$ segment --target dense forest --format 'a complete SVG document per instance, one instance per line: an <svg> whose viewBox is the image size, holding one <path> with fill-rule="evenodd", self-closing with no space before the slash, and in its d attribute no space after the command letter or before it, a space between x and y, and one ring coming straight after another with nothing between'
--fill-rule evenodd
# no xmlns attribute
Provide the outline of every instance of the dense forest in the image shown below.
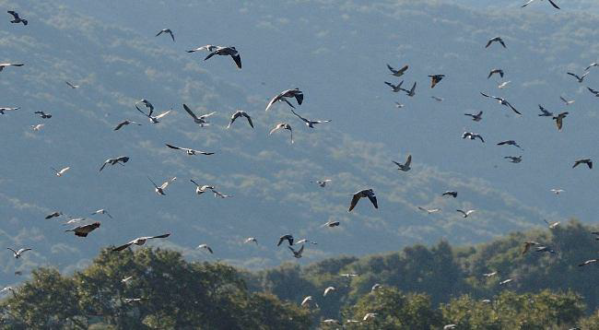
<svg viewBox="0 0 599 330"><path fill-rule="evenodd" d="M116 254L108 248L100 253L89 267L71 274L63 274L51 268L39 268L21 285L4 289L5 296L0 306L4 329L315 329L480 329L599 329L597 290L594 284L599 274L598 264L579 265L596 257L595 229L574 221L544 231L538 230L510 235L481 246L454 247L443 241L432 247L416 245L399 252L361 258L349 257L332 258L305 267L289 262L277 268L252 273L220 262L186 261L178 251L154 248L128 249ZM524 253L525 241L538 243Z"/></svg>

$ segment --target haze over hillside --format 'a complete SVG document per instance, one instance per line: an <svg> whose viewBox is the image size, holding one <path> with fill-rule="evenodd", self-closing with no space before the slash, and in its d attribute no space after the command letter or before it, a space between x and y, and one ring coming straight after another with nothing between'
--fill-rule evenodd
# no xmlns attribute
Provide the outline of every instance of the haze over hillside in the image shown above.
<svg viewBox="0 0 599 330"><path fill-rule="evenodd" d="M168 241L155 243L181 249L189 259L222 259L250 268L272 266L293 258L287 249L273 247L280 235L289 233L320 242L306 247L303 263L341 254L363 254L394 250L412 243L433 243L445 238L456 244L480 242L511 231L543 225L542 218L560 220L572 216L591 222L598 208L593 198L598 176L594 171L570 168L576 158L597 157L597 101L584 86L599 87L599 72L594 71L579 85L566 71L582 72L596 57L599 44L594 37L597 15L567 9L548 15L539 3L524 10L492 11L435 1L402 1L360 5L347 1L250 1L241 6L232 1L138 1L133 3L56 1L52 3L0 1L1 8L18 10L31 21L27 27L11 25L8 19L1 22L1 61L25 62L25 68L9 68L0 74L2 106L19 106L23 109L1 117L0 126L6 141L0 167L1 243L7 246L31 246L36 251L15 262L10 253L0 255L4 268L3 281L15 281L13 271L50 263L66 270L86 264L101 247L123 243L137 236L172 232ZM44 214L58 209L77 218L100 208L107 208L115 218L94 217L103 226L84 240L66 233L56 219L44 221ZM266 114L263 109L270 98L282 90L298 86L305 92L305 102L297 110L308 118L334 120L311 130L292 116L285 105L278 105ZM203 62L203 56L184 51L205 44L236 45L245 66L239 71L227 57ZM383 81L397 82L384 65L410 65L404 84L419 83L415 98L392 93ZM550 119L536 117L539 102L554 112L566 111L558 96L575 99L561 133ZM174 109L174 113L153 126L133 108L141 98L149 99L159 110ZM352 214L346 212L353 192L374 187L381 205L378 211L362 202ZM217 111L210 127L199 129L182 109L182 102L199 112ZM215 186L234 197L222 200L207 194L197 197L189 178ZM224 128L235 109L245 109L255 118L256 130L239 121L229 130ZM189 157L165 148L164 142L215 152L211 157ZM517 117L480 93L506 96L524 115ZM286 134L267 134L279 120L292 123L296 144L290 145ZM108 168L98 175L98 168L107 158L127 154L132 160L124 167ZM174 175L178 177L165 196L155 195L146 175L159 183ZM486 78L491 68L502 68L511 84L504 90L497 89L498 80ZM39 109L53 114L40 132L32 132L29 126L43 121L32 114ZM412 172L398 172L391 160L403 162L408 154L414 155ZM501 34L509 48L484 48L487 39ZM486 144L460 138L465 129L483 134ZM114 132L114 125L127 118L144 124ZM431 91L427 74L445 73L446 78ZM475 124L462 113L484 110L484 121ZM494 145L509 138L518 141L525 151ZM72 166L67 176L58 179L48 167ZM165 26L174 30L176 41L153 35ZM200 243L209 243L215 251L214 257L193 250ZM476 208L476 215L464 220L454 210ZM424 215L417 206L442 208L441 214ZM329 219L341 221L341 226L330 230L319 227ZM523 154L522 164L510 164L502 157ZM459 190L459 199L440 198L445 190ZM327 177L334 181L323 190L313 181ZM259 246L243 245L244 237L256 236ZM558 198L548 191L557 186L567 191ZM66 79L82 86L74 91L63 83ZM405 104L404 109L395 109L395 100Z"/></svg>

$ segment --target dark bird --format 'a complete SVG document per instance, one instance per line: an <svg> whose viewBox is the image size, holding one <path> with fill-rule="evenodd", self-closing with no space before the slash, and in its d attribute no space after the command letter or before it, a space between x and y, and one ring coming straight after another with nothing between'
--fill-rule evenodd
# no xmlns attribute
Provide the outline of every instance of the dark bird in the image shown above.
<svg viewBox="0 0 599 330"><path fill-rule="evenodd" d="M157 37L164 33L169 34L173 41L174 43L175 41L175 37L171 29L167 28L161 30L154 36Z"/></svg>
<svg viewBox="0 0 599 330"><path fill-rule="evenodd" d="M590 69L594 67L598 67L599 65L599 63L598 62L594 62L590 64L588 64L590 65L585 68L585 71L589 71Z"/></svg>
<svg viewBox="0 0 599 330"><path fill-rule="evenodd" d="M504 48L507 48L506 44L504 42L501 37L496 37L489 40L488 41L485 47L486 48L490 47L493 44L491 43L497 42L501 44Z"/></svg>
<svg viewBox="0 0 599 330"><path fill-rule="evenodd" d="M293 245L294 239L292 235L291 234L288 234L281 236L279 239L277 246L280 246L285 240L288 242L289 246Z"/></svg>
<svg viewBox="0 0 599 330"><path fill-rule="evenodd" d="M63 213L59 211L55 211L55 212L50 213L45 216L45 219L48 220L56 217L60 217L62 214Z"/></svg>
<svg viewBox="0 0 599 330"><path fill-rule="evenodd" d="M298 259L302 257L302 254L304 250L305 245L302 245L300 249L296 251L293 247L289 246L288 247L292 252L295 258L299 258Z"/></svg>
<svg viewBox="0 0 599 330"><path fill-rule="evenodd" d="M119 164L123 166L124 166L124 163L126 163L129 161L129 157L125 156L119 156L121 157L114 158L110 158L105 161L101 167L99 171L102 171L106 165L114 165Z"/></svg>
<svg viewBox="0 0 599 330"><path fill-rule="evenodd" d="M478 138L480 141L484 143L484 141L483 137L479 134L478 134L471 132L464 132L462 136L463 139L467 139L474 140Z"/></svg>
<svg viewBox="0 0 599 330"><path fill-rule="evenodd" d="M391 71L393 76L399 77L401 76L408 70L409 66L407 65L397 70L392 67L388 64L387 63L387 68Z"/></svg>
<svg viewBox="0 0 599 330"><path fill-rule="evenodd" d="M96 222L87 225L79 226L69 230L65 230L65 232L74 232L76 236L83 237L87 237L89 233L90 233L101 226L101 222Z"/></svg>
<svg viewBox="0 0 599 330"><path fill-rule="evenodd" d="M584 79L590 72L586 71L582 76L578 76L577 74L571 72L567 72L568 75L572 76L577 79L578 83L583 83Z"/></svg>
<svg viewBox="0 0 599 330"><path fill-rule="evenodd" d="M587 87L588 90L597 97L599 97L599 91L597 90L595 90L589 87Z"/></svg>
<svg viewBox="0 0 599 330"><path fill-rule="evenodd" d="M169 233L161 235L148 237L140 237L133 240L125 244L118 247L112 249L113 252L116 252L121 251L131 246L132 245L136 245L140 246L145 244L148 240L162 238L166 238L170 236L170 233Z"/></svg>
<svg viewBox="0 0 599 330"><path fill-rule="evenodd" d="M77 89L81 86L73 84L71 82L67 81L64 82L71 88L73 89Z"/></svg>
<svg viewBox="0 0 599 330"><path fill-rule="evenodd" d="M331 122L333 120L310 120L306 118L305 118L298 114L292 109L291 108L292 113L305 123L309 128L314 128L314 125L318 124L327 123Z"/></svg>
<svg viewBox="0 0 599 330"><path fill-rule="evenodd" d="M514 146L522 150L524 150L515 142L517 141L511 140L505 140L507 141L503 141L496 144L499 146L507 145L511 146Z"/></svg>
<svg viewBox="0 0 599 330"><path fill-rule="evenodd" d="M553 117L553 113L549 111L541 105L539 104L538 106L541 112L538 116L543 117Z"/></svg>
<svg viewBox="0 0 599 330"><path fill-rule="evenodd" d="M400 170L406 172L410 170L412 168L410 167L412 160L412 156L410 155L408 155L406 162L403 164L401 164L395 161L392 161L394 164L398 166L398 170Z"/></svg>
<svg viewBox="0 0 599 330"><path fill-rule="evenodd" d="M563 112L557 115L552 118L556 121L556 125L558 129L559 130L561 131L563 124L563 119L570 113L566 112Z"/></svg>
<svg viewBox="0 0 599 330"><path fill-rule="evenodd" d="M139 126L141 126L141 124L128 120L125 120L121 122L117 124L117 125L114 129L114 131L120 130L123 127L131 124L135 124Z"/></svg>
<svg viewBox="0 0 599 330"><path fill-rule="evenodd" d="M471 117L473 121L478 122L482 120L483 111L480 111L476 114L465 113L464 115L467 116Z"/></svg>
<svg viewBox="0 0 599 330"><path fill-rule="evenodd" d="M200 127L208 126L209 124L207 120L206 119L211 116L215 114L215 112L213 112L199 116L195 116L197 115L185 104L183 104L183 107L186 112L191 116L196 124L200 125Z"/></svg>
<svg viewBox="0 0 599 330"><path fill-rule="evenodd" d="M335 227L340 226L340 221L336 221L330 220L325 223L326 224L321 225L321 227L327 227L331 228Z"/></svg>
<svg viewBox="0 0 599 330"><path fill-rule="evenodd" d="M290 89L283 91L272 98L267 105L264 111L268 111L276 102L283 102L287 103L290 107L295 108L287 99L290 98L295 98L299 106L300 105L301 105L303 101L304 95L302 91L297 88L293 88L295 89Z"/></svg>
<svg viewBox="0 0 599 330"><path fill-rule="evenodd" d="M431 88L433 88L446 76L443 74L437 74L435 75L429 75L428 77L432 78L431 79Z"/></svg>
<svg viewBox="0 0 599 330"><path fill-rule="evenodd" d="M511 163L518 163L522 162L522 156L505 156L504 159L508 159Z"/></svg>
<svg viewBox="0 0 599 330"><path fill-rule="evenodd" d="M548 0L549 2L554 8L559 9L561 8L552 0ZM533 2L537 0L529 0L528 2L521 6L523 8L527 6Z"/></svg>
<svg viewBox="0 0 599 330"><path fill-rule="evenodd" d="M404 90L402 87L404 81L402 79L402 81L397 84L398 85L393 85L392 83L388 82L385 81L384 83L390 87L391 87L392 91L396 93L401 91Z"/></svg>
<svg viewBox="0 0 599 330"><path fill-rule="evenodd" d="M11 10L6 12L13 16L13 20L11 20L11 23L18 24L18 23L22 23L26 26L28 23L29 22L25 19L22 19L18 13L14 11Z"/></svg>
<svg viewBox="0 0 599 330"><path fill-rule="evenodd" d="M411 97L415 96L416 93L415 92L417 84L417 82L414 82L414 83L410 90L402 89L405 93L406 91L407 96Z"/></svg>
<svg viewBox="0 0 599 330"><path fill-rule="evenodd" d="M176 150L180 150L185 151L187 155L191 156L196 155L212 155L215 153L211 152L206 152L193 149L180 147L169 144L166 144L166 146L172 149Z"/></svg>
<svg viewBox="0 0 599 330"><path fill-rule="evenodd" d="M48 113L46 113L43 111L36 111L33 113L40 115L38 116L42 118L43 119L48 119L52 118L52 115Z"/></svg>
<svg viewBox="0 0 599 330"><path fill-rule="evenodd" d="M284 129L290 131L290 137L292 145L294 143L293 136L293 131L291 125L290 125L286 123L278 123L269 133L269 135L271 135L275 132L281 129Z"/></svg>
<svg viewBox="0 0 599 330"><path fill-rule="evenodd" d="M539 243L534 241L525 241L524 244L521 254L522 255L526 254L530 249L532 246L536 246L540 244Z"/></svg>
<svg viewBox="0 0 599 330"><path fill-rule="evenodd" d="M227 128L230 128L237 118L244 117L246 118L249 124L253 129L254 127L251 117L246 113L247 112L241 110L237 110L231 117L228 125Z"/></svg>
<svg viewBox="0 0 599 330"><path fill-rule="evenodd" d="M238 68L239 69L243 68L242 67L241 57L235 47L226 47L216 46L216 48L211 51L211 53L203 60L207 60L216 55L225 56L231 56Z"/></svg>
<svg viewBox="0 0 599 330"><path fill-rule="evenodd" d="M592 169L593 167L593 163L591 159L578 159L580 160L576 160L572 168L574 168L581 164L583 164L587 165L589 169Z"/></svg>
<svg viewBox="0 0 599 330"><path fill-rule="evenodd" d="M501 69L493 69L493 71L492 69L488 75L488 79L492 77L495 74L499 74L502 79L504 76L504 71Z"/></svg>
<svg viewBox="0 0 599 330"><path fill-rule="evenodd" d="M1 72L7 67L21 67L25 65L22 63L0 63L0 72Z"/></svg>
<svg viewBox="0 0 599 330"><path fill-rule="evenodd" d="M450 196L454 198L457 198L458 194L458 192L456 191L447 191L443 193L442 196Z"/></svg>
<svg viewBox="0 0 599 330"><path fill-rule="evenodd" d="M367 197L376 209L378 209L378 204L377 199L373 190L374 189L366 189L355 193L352 198L349 209L350 213L355 207L360 199L363 198Z"/></svg>
<svg viewBox="0 0 599 330"><path fill-rule="evenodd" d="M490 98L492 98L498 101L499 104L509 107L514 112L519 115L521 115L521 113L512 106L510 102L509 102L503 98L489 95L486 94L481 92L480 94L485 97Z"/></svg>

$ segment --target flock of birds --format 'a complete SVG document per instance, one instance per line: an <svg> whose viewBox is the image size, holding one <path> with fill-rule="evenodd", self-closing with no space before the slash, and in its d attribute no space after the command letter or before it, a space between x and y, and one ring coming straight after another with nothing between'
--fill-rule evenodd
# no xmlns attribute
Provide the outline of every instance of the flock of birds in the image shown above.
<svg viewBox="0 0 599 330"><path fill-rule="evenodd" d="M265 111L269 111L276 103L283 103L287 105L292 114L308 127L312 129L317 125L331 122L331 120L311 120L298 113L296 108L303 103L304 93L298 88L284 90L275 96L266 104ZM205 45L186 51L190 53L207 52L204 62L216 56L230 57L238 69L242 69L241 55L234 46ZM145 98L134 104L137 111L152 124L157 124L175 110L157 113L153 104ZM84 238L101 226L100 222L85 223L86 217L71 218L62 224L75 226L65 231ZM296 240L292 234L285 234L279 238L277 247L286 243L294 258L302 258L306 243L317 244L306 239ZM351 198L348 212L353 211L361 199L366 199L378 210L378 201L373 189L369 188L356 192ZM158 235L139 237L112 249L115 253L136 245L141 246L151 240L169 238L170 232ZM183 103L182 108L200 128L210 125L210 118L215 112L199 114ZM554 113L539 105L540 112L539 117L548 117L555 121L557 129L561 130L568 112ZM166 143L165 147L175 151L181 151L190 156L210 156L216 153ZM416 95L417 81L408 88L403 87L404 80L396 83L385 82L394 93L404 92L409 98ZM188 180L194 185L197 196L209 191L217 197L227 198L232 196L219 192L214 186L201 184L192 179ZM237 110L231 116L226 128L230 129L238 119L247 121L250 128L254 130L254 124L251 116L243 110ZM526 241L523 246L522 255L534 248L535 252L556 253L552 248L534 241ZM106 160L99 168L100 173L108 166L125 166L130 160L130 156L118 156ZM494 100L517 115L522 115L514 105L504 98L481 92L481 96ZM292 125L286 122L275 123L268 135L283 131L289 131L290 143L294 143ZM178 177L172 177L159 185L149 177L148 178L156 193L164 196L169 185L176 181ZM599 63L591 63L581 75L571 72L566 73L582 84L593 67L598 67ZM399 171L406 172L411 171L412 155L408 155L404 163L393 161ZM402 77L409 69L408 64L398 69L386 64L393 77ZM12 17L11 23L27 26L29 22L14 11L7 11ZM465 131L461 138L486 143L481 134ZM444 74L429 74L431 90L445 79ZM486 42L485 49L497 44L507 49L507 45L501 37L495 37ZM118 131L130 125L142 125L134 121L125 118L114 127L114 131ZM514 140L507 140L496 143L500 146L511 146L523 151L522 147ZM593 164L592 159L577 159L573 166L585 165L592 170ZM483 110L476 113L464 113L475 122L483 121ZM496 75L503 78L506 72L496 67L489 72L487 80ZM13 253L14 259L18 259L31 248L9 249ZM159 31L155 36L168 35L175 42L175 35L171 29L166 28ZM51 168L57 177L65 176L71 167L67 166L61 169ZM0 63L0 72L9 67L22 67L24 63ZM18 107L0 107L0 115L21 109ZM98 209L90 215L102 215L112 218L111 214L105 209ZM519 163L523 160L521 155L504 157L512 163ZM53 118L51 114L41 111L35 111L36 115L45 120ZM476 211L472 209L466 210L455 210L465 218L470 216ZM63 213L58 210L46 215L46 219L62 217ZM332 228L340 225L339 221L330 220L321 226ZM325 188L332 180L324 179L315 181L321 188ZM214 249L206 244L200 244L196 249L202 249L212 254ZM442 196L458 198L458 191L445 191ZM301 301L303 307L315 302L311 295ZM427 209L419 206L420 210L429 214L440 212L438 208ZM578 265L582 267L596 263L599 259L590 259ZM377 313L367 313L361 321L367 321L376 317ZM325 297L336 290L332 286L326 288L323 294ZM509 278L499 281L500 286L511 283L514 279ZM257 238L249 237L243 242L258 244ZM38 124L31 127L33 131L40 131L45 124ZM79 89L79 85L66 81L67 86L73 89ZM505 81L498 85L499 90L505 88L511 81ZM550 223L545 220L550 229L554 229L560 222ZM590 92L599 98L599 91L587 87ZM553 0L547 0L554 8L561 9ZM483 275L487 277L495 276L499 272L495 271ZM575 102L559 97L568 106ZM551 191L559 195L564 190L556 188ZM331 324L339 322L328 318L324 323ZM350 278L358 275L351 273L341 275ZM379 289L381 284L374 284L372 291ZM444 329L454 329L455 325L445 325ZM521 7L526 7L536 0L530 0ZM360 322L355 320L347 320L348 324ZM437 101L442 102L442 98L431 96ZM402 103L396 102L398 108L404 107ZM128 282L130 277L122 280ZM132 302L139 298L131 298Z"/></svg>

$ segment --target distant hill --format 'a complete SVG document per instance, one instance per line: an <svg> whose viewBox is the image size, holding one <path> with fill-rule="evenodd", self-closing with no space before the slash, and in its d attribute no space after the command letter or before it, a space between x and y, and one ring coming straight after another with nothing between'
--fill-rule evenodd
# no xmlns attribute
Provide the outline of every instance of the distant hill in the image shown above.
<svg viewBox="0 0 599 330"><path fill-rule="evenodd" d="M35 251L15 261L9 252L2 254L4 283L18 281L14 270L27 271L39 265L56 265L66 271L85 266L102 246L121 244L141 235L173 233L163 244L180 250L190 259L224 260L255 270L293 259L289 250L275 247L278 236L289 233L320 243L307 246L302 263L343 254L361 255L397 249L415 243L432 244L443 238L454 244L479 243L511 231L545 225L541 219L559 220L571 215L593 222L596 172L571 167L575 159L596 156L595 99L583 86L599 86L598 73L592 72L582 86L564 73L570 70L581 72L596 56L594 34L597 17L572 11L548 17L537 11L498 13L429 1L386 2L364 5L315 1L251 2L240 7L234 2L102 2L70 2L0 1L1 7L15 9L31 21L27 27L2 21L0 58L4 61L25 62L23 68L8 68L0 74L2 106L21 106L21 110L1 116L0 124L5 140L0 170L1 243L8 247L31 246ZM277 93L292 86L301 88L307 97L298 111L309 118L334 120L313 129L307 128L281 104L265 114L266 102ZM56 209L74 217L89 217L103 224L86 239L74 237L57 219L43 220L44 215ZM238 71L228 57L202 61L203 54L186 54L185 50L209 43L237 46L245 67ZM397 81L384 66L388 63L394 66L409 64L404 84L419 83L415 98L391 93L383 81ZM159 110L174 110L155 126L135 110L135 101L148 98ZM380 201L379 211L362 201L353 213L346 212L353 192L373 187ZM561 133L550 119L536 117L538 102L556 112L570 111ZM216 112L210 127L198 128L181 108L183 102L199 113ZM190 157L164 147L165 142L215 152L214 156ZM524 115L518 118L494 101L480 96L481 91L507 97ZM255 130L240 122L225 130L230 115L239 108L254 116ZM219 200L210 194L196 196L190 178L234 197ZM506 90L497 90L498 80L486 78L489 69L504 68L511 83ZM292 124L296 142L291 146L285 131L268 136L269 129L282 120ZM177 175L164 197L155 194L147 176L158 183ZM106 158L128 155L130 163L97 171ZM409 153L414 156L412 171L398 172L391 160L403 162ZM501 34L509 47L484 49L487 39ZM462 140L463 130L480 132L487 142ZM446 73L446 78L431 91L427 74ZM474 124L462 113L484 110L484 121ZM126 118L143 123L114 132L115 125ZM516 139L525 150L494 145L504 139ZM174 29L176 41L154 35L165 26ZM209 243L215 251L214 257L194 249L200 243ZM49 167L72 166L64 177L56 177ZM115 219L89 214L99 208L107 208ZM502 157L523 154L522 164L510 164ZM464 220L455 209L477 209L472 216ZM328 220L341 220L340 228L319 228ZM332 183L322 190L313 181L331 177ZM46 121L32 114L39 109L54 114ZM566 110L558 95L577 100ZM427 215L417 207L440 208L440 213ZM440 196L446 190L459 190L457 199ZM548 191L556 186L567 190L559 198ZM258 238L258 246L242 244L249 235ZM43 130L34 133L29 125L45 123ZM402 110L394 107L395 100L406 104ZM71 90L64 81L81 86Z"/></svg>

